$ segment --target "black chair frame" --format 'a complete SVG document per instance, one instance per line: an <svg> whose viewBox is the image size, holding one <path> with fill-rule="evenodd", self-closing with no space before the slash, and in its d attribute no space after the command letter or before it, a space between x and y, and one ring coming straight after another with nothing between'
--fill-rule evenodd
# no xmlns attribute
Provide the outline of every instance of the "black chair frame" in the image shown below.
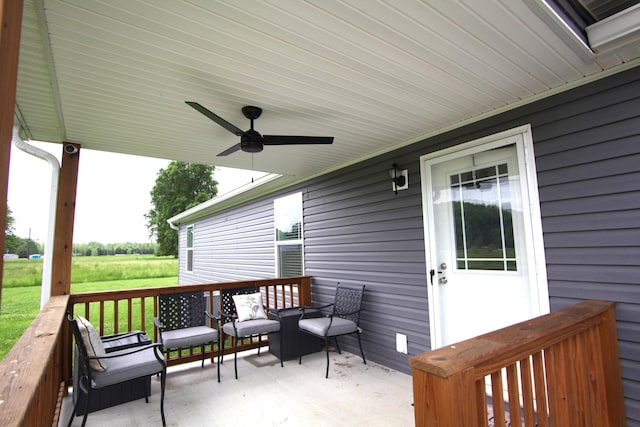
<svg viewBox="0 0 640 427"><path fill-rule="evenodd" d="M218 350L221 348L220 337L219 317L213 315L206 310L203 291L198 290L190 292L158 294L159 313L158 317L154 318L154 322L159 331L161 343L164 343L162 336L163 332L189 328L199 326L206 326L206 318L210 319L215 330L218 331ZM191 348L200 347L202 358L201 366L204 367L205 355L205 346L210 343L212 354L214 351L215 341L208 341L199 343L189 347L162 347L163 351L168 354L175 350L179 351L183 348ZM219 383L220 381L220 351L218 351L217 362L217 377Z"/></svg>
<svg viewBox="0 0 640 427"><path fill-rule="evenodd" d="M233 324L234 334L233 338L234 348L234 366L235 378L238 379L237 362L237 347L239 339L258 337L258 341L261 341L262 333L255 334L251 335L239 336L236 326L237 316L235 305L233 299L233 295L250 294L259 292L258 286L253 285L244 287L221 289L220 292L220 302L221 306L220 313L221 325L228 323ZM223 364L224 352L224 348L226 340L224 336L225 334L221 327L222 347L220 363ZM280 354L282 354L282 339L280 342ZM281 357L280 360L281 367L283 367L283 362ZM260 355L260 345L258 348L258 355Z"/></svg>
<svg viewBox="0 0 640 427"><path fill-rule="evenodd" d="M92 390L94 390L94 382L92 376L93 371L90 365L90 360L103 359L109 359L121 357L126 357L142 351L146 351L153 347L154 355L162 368L156 372L148 373L143 377L160 374L161 388L160 409L163 426L167 426L164 411L164 400L166 380L166 362L163 356L160 344L151 344L132 347L127 349L113 352L98 356L89 356L76 321L68 311L66 315L70 324L76 343L80 360L80 377L77 382L81 392L85 394L84 405L84 414L81 426L84 427L87 420L91 398ZM68 427L70 427L76 414L77 404L82 399L78 399L74 405L69 421ZM134 377L126 379L128 381L134 379L142 377ZM146 403L148 403L148 392L145 396Z"/></svg>
<svg viewBox="0 0 640 427"><path fill-rule="evenodd" d="M316 334L304 329L300 329L301 332L306 333L324 340L325 351L326 355L326 369L325 378L328 378L330 360L329 353L329 337L334 340L337 352L341 355L341 350L338 341L338 337L347 335L356 334L359 348L363 362L366 366L366 361L363 350L360 336L362 331L359 324L360 318L360 314L363 310L362 303L365 286L357 287L350 287L338 285L336 289L335 298L334 302L322 306L302 307L300 309L302 313L300 317L299 321L305 319L306 310L312 308L316 310L325 310L330 307L332 308L331 312L323 317L329 319L329 323L325 331L324 335ZM350 320L354 322L356 326L355 330L344 334L328 335L335 318L340 318ZM302 358L302 354L299 355L299 364L301 364Z"/></svg>

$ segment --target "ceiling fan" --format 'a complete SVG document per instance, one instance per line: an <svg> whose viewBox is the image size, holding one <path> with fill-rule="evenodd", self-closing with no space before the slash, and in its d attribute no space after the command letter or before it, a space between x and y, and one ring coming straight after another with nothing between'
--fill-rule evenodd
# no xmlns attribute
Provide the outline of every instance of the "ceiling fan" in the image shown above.
<svg viewBox="0 0 640 427"><path fill-rule="evenodd" d="M261 116L262 109L254 106L246 106L241 109L245 117L250 120L250 130L243 131L198 103L190 101L184 101L190 106L235 135L241 137L240 143L228 148L216 156L226 156L240 150L251 153L261 152L264 145L282 145L305 144L332 144L334 137L305 136L271 135L262 135L254 130L253 121Z"/></svg>

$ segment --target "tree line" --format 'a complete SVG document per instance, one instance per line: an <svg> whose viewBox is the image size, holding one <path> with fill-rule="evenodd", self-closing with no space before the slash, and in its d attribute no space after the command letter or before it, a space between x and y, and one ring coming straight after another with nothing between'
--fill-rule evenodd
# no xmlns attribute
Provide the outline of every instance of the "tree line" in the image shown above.
<svg viewBox="0 0 640 427"><path fill-rule="evenodd" d="M120 243L104 244L97 242L92 242L85 244L73 244L73 256L106 256L111 255L156 254L157 243Z"/></svg>

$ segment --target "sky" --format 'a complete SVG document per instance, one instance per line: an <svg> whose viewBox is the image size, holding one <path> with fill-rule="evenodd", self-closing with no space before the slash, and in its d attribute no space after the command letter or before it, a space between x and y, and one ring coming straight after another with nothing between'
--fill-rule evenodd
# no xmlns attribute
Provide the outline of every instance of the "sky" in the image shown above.
<svg viewBox="0 0 640 427"><path fill-rule="evenodd" d="M73 243L99 242L104 244L129 242L136 243L151 242L144 215L151 209L151 192L160 169L167 167L170 161L159 159L82 149L80 155ZM49 205L52 172L48 162L24 152L12 144L9 175L8 204L15 220L15 235L45 243L48 235ZM214 178L218 183L218 195L223 194L251 181L252 177L258 177L262 173L236 169L216 167ZM28 141L27 143L51 153L61 162L61 144Z"/></svg>

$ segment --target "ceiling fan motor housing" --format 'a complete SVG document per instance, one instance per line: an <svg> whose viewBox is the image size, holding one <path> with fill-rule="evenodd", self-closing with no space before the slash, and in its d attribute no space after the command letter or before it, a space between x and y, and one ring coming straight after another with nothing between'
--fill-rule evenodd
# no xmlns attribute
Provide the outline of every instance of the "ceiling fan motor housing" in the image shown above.
<svg viewBox="0 0 640 427"><path fill-rule="evenodd" d="M253 153L260 152L263 150L262 136L255 130L251 129L243 133L241 137L241 141L240 145L242 151L247 152Z"/></svg>

